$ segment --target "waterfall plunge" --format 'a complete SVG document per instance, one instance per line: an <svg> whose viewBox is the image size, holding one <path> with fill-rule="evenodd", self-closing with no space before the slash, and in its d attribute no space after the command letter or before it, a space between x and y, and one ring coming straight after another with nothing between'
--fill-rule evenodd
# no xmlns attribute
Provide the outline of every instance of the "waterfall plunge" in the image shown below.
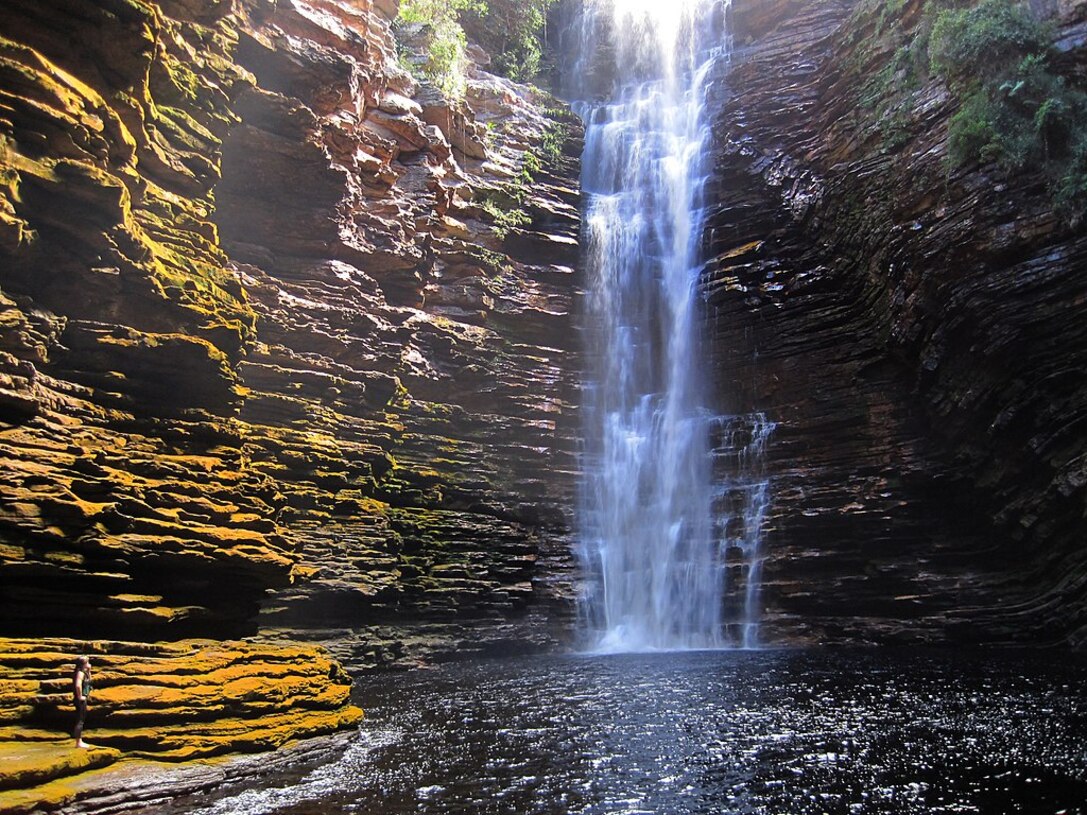
<svg viewBox="0 0 1087 815"><path fill-rule="evenodd" d="M709 135L705 112L706 92L715 68L727 59L726 0L585 0L581 21L581 48L572 69L584 100L602 39L611 45L616 82L604 99L576 103L587 125L582 184L587 200L590 372L584 393L586 439L579 554L588 579L581 606L594 648L607 651L708 648L726 645L722 615L726 549L742 551L747 584L739 645L757 644L756 606L761 558L757 545L766 503L766 482L745 481L744 541L731 540L719 518L722 487L715 481L713 436L720 435L721 421L708 410L703 378L708 368L699 339L702 316L697 291Z"/></svg>

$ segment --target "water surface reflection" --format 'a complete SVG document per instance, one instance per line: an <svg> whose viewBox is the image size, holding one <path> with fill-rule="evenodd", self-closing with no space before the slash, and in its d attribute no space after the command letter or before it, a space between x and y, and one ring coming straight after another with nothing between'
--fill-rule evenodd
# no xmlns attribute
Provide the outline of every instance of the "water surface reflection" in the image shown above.
<svg viewBox="0 0 1087 815"><path fill-rule="evenodd" d="M1028 655L814 651L762 651L523 659L447 666L434 671L366 678L357 687L358 700L369 716L358 741L342 760L302 776L266 778L263 787L219 796L216 802L187 800L182 811L212 813L494 813L612 813L802 815L810 813L1063 813L1087 813L1087 704L1083 701L1087 663Z"/></svg>

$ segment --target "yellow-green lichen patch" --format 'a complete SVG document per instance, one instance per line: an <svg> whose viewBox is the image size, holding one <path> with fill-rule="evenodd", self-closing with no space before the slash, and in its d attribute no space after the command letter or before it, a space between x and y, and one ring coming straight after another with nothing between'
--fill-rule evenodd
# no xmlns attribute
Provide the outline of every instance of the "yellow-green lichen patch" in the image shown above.
<svg viewBox="0 0 1087 815"><path fill-rule="evenodd" d="M5 678L0 688L8 704L0 733L0 758L7 787L35 787L66 775L80 773L124 755L173 761L271 749L299 739L334 732L357 724L363 713L350 704L350 680L340 666L318 647L198 641L150 644L56 640L0 640L0 662ZM95 683L85 737L89 743L111 747L88 764L85 751L68 750L70 739L63 734L73 716L69 689L72 659L79 653L91 654ZM57 727L56 731L25 727L32 720ZM41 801L46 800L41 789L35 790Z"/></svg>
<svg viewBox="0 0 1087 815"><path fill-rule="evenodd" d="M36 786L50 781L114 763L121 755L119 751L108 748L78 749L69 738L61 742L0 742L0 764L3 768L0 778L0 789L13 789Z"/></svg>

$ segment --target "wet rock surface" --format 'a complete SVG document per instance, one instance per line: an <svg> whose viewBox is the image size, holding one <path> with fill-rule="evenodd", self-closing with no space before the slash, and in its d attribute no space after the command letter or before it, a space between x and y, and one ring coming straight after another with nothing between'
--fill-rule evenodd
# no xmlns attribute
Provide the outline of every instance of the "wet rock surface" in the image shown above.
<svg viewBox="0 0 1087 815"><path fill-rule="evenodd" d="M937 77L912 84L894 75L875 104L863 98L896 53L879 38L878 3L738 2L733 6L737 51L717 123L716 211L706 236L712 257L703 278L718 361L718 385L726 412L764 411L777 426L768 448L772 498L764 589L766 638L819 642L948 640L1084 644L1087 572L1083 540L1086 394L1081 376L1087 344L1078 304L1084 296L1085 233L1055 215L1036 176L1008 177L992 166L947 167L947 123L956 103ZM1081 28L1087 6L1076 2L1052 9L1058 38ZM906 2L886 25L909 31L924 15L923 3ZM1063 58L1081 67L1083 48L1070 45Z"/></svg>
<svg viewBox="0 0 1087 815"><path fill-rule="evenodd" d="M77 749L37 744L37 751L65 760L98 762L97 756L105 754L112 760L98 769L61 777L41 787L10 791L3 799L4 813L40 812L44 809L63 815L110 815L135 812L157 813L180 797L206 793L214 789L274 772L296 771L331 761L344 754L358 738L357 731L299 741L274 752L248 755L240 754L180 763L128 758L118 760L108 754L116 752L103 748L77 752L87 758L73 759ZM28 744L14 744L11 753L28 756Z"/></svg>

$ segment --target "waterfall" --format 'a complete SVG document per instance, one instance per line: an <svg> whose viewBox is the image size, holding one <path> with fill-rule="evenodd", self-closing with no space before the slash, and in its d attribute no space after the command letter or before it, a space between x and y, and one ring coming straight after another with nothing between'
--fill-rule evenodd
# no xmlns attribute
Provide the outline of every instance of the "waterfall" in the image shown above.
<svg viewBox="0 0 1087 815"><path fill-rule="evenodd" d="M593 648L620 651L719 647L728 644L757 645L756 606L761 555L756 544L739 547L748 554L744 632L738 643L726 641L723 607L728 551L735 543L719 519L720 474L715 471L714 438L720 423L709 408L706 381L710 368L699 340L704 317L698 292L710 128L705 114L707 93L728 56L727 0L585 0L579 26L581 41L573 68L572 97L587 126L581 183L586 199L589 370L583 393L585 442L578 553L587 578L581 607ZM753 514L745 527L758 538L766 503L765 484L761 498L748 489Z"/></svg>
<svg viewBox="0 0 1087 815"><path fill-rule="evenodd" d="M770 502L770 483L765 470L766 448L775 426L764 413L719 417L716 422L714 458L717 487L713 516L717 519L717 538L721 543L727 573L736 573L728 582L737 587L736 596L724 620L726 629L734 629L728 643L748 649L759 647L759 607L763 559L762 537Z"/></svg>

